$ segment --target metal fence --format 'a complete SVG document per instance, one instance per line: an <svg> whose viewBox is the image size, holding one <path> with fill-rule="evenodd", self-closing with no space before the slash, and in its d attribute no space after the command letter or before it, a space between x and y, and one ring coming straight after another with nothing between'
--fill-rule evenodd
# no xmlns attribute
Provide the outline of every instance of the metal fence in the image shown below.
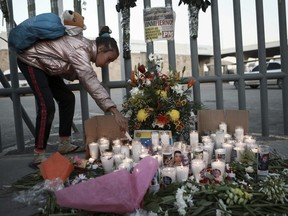
<svg viewBox="0 0 288 216"><path fill-rule="evenodd" d="M245 84L244 81L249 80L256 79L260 80L261 113L262 131L262 136L269 136L269 124L267 79L272 78L278 78L283 79L282 97L283 101L283 111L284 135L288 135L288 62L286 10L286 0L278 0L279 27L280 43L280 52L282 67L282 72L276 74L266 73L266 61L264 28L263 7L263 0L255 0L257 21L257 29L258 51L260 74L249 76L244 73L243 49L242 38L240 0L233 0L234 23L235 41L237 74L227 74L223 75L221 69L221 54L218 9L218 0L212 0L210 9L212 16L213 47L215 75L211 76L199 76L199 63L197 38L190 37L191 68L193 78L197 81L193 88L193 97L194 101L201 102L201 96L200 87L202 83L214 83L216 95L216 109L223 109L223 82L232 81L238 81L238 106L239 110L246 110ZM23 152L25 148L23 130L22 118L34 136L34 127L29 117L21 105L20 98L22 93L31 93L30 88L19 88L17 73L16 55L13 51L9 51L9 55L11 75L11 87L1 72L0 75L0 80L5 88L0 90L0 96L9 96L13 102L13 109L14 117L17 148L18 152ZM74 84L69 86L73 90L80 91L81 103L81 110L83 125L85 120L89 118L88 94L79 84ZM125 85L125 81L109 81L109 77L108 68L102 68L102 81L105 88L109 91L114 88L121 88ZM12 1L0 0L1 5L6 4L9 12L6 21L8 33L14 27L14 23ZM167 41L168 51L169 65L176 68L175 51L175 42L173 40ZM98 24L101 26L105 25L105 19L104 0L97 0ZM125 71L125 80L130 79L131 63L131 59L128 58L123 60ZM28 0L28 6L29 16L35 16L35 4L34 0ZM51 11L58 14L58 0L51 0ZM146 46L147 53L153 53L154 49L153 42L148 42ZM74 10L81 12L81 1L74 0ZM151 0L143 0L144 8L151 7ZM172 7L172 0L165 0L165 7ZM0 137L0 152L2 151L1 136ZM125 89L127 94L129 89Z"/></svg>

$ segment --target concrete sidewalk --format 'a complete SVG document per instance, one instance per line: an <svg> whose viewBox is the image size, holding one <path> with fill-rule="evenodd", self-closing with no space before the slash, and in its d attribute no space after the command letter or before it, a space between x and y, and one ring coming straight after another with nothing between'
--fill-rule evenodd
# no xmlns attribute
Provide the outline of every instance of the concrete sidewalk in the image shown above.
<svg viewBox="0 0 288 216"><path fill-rule="evenodd" d="M12 200L16 196L15 192L11 191L11 185L23 177L36 171L32 169L27 165L33 159L33 148L27 150L28 152L24 154L20 154L8 152L0 154L0 215L7 216L17 216L40 215L38 207L32 206L28 206ZM271 136L268 138L263 138L259 136L251 134L251 135L256 137L257 143L262 144L267 144L273 149L277 150L278 153L285 158L288 158L288 136ZM75 153L70 155L80 155L78 156L85 159L85 152ZM56 149L51 147L47 155L54 153L53 149Z"/></svg>

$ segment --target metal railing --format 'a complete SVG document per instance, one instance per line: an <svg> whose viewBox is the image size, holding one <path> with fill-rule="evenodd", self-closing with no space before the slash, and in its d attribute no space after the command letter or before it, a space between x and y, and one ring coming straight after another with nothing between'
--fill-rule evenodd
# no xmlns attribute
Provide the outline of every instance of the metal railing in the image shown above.
<svg viewBox="0 0 288 216"><path fill-rule="evenodd" d="M283 109L284 135L288 135L288 58L287 39L286 0L278 1L280 47L280 51L282 67L282 72L276 74L272 73L266 74L266 62L264 30L263 5L263 0L255 0L256 10L259 65L261 74L248 75L244 74L243 47L242 41L241 14L240 5L241 1L237 0L233 0L235 42L237 74L228 74L223 75L221 69L221 53L219 27L218 6L218 0L211 0L213 44L213 48L215 71L215 76L199 76L199 64L197 39L190 37L191 68L193 78L197 80L196 84L193 87L193 97L194 101L201 102L201 96L200 87L202 83L214 83L216 95L216 109L223 109L224 105L223 98L223 82L230 81L238 81L238 106L239 110L245 110L246 106L245 85L244 81L249 80L256 79L260 80L261 111L262 135L269 136L269 124L267 79L274 78L283 79L282 97L283 101ZM23 132L22 117L33 135L34 127L25 111L21 105L20 100L21 94L26 93L31 93L30 88L19 88L17 73L16 55L10 50L9 55L12 87L6 85L4 89L0 89L0 96L3 95L9 96L13 102L13 107L17 148L18 152L23 152L25 148ZM83 124L85 120L89 118L88 94L79 84L74 84L69 86L73 90L80 91L81 103L81 112ZM125 81L109 81L109 77L108 68L102 68L102 80L103 84L108 91L114 88L123 88ZM97 0L98 23L100 27L105 24L105 19L104 0ZM168 50L169 64L176 67L175 52L175 45L173 40L167 42ZM9 12L9 22L7 22L7 31L9 32L14 26L12 5L12 1L6 1ZM124 59L125 76L125 80L130 79L131 63L131 59ZM153 42L146 43L147 54L154 52ZM144 8L151 7L151 0L143 0ZM165 0L165 7L172 7L172 0ZM51 4L51 10L56 12L55 6L57 2L54 0ZM80 11L79 6L79 1L74 2L75 8L73 9ZM5 83L4 78L0 74L0 82ZM30 6L34 4L34 0L29 0ZM2 151L1 146L1 136L0 139L0 152ZM35 14L30 11L29 14Z"/></svg>

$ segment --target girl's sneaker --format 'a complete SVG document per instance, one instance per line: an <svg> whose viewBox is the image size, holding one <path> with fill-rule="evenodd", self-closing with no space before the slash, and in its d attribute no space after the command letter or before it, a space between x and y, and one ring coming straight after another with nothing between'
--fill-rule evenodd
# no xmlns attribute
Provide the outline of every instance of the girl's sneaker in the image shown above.
<svg viewBox="0 0 288 216"><path fill-rule="evenodd" d="M45 155L45 151L41 152L36 152L34 149L34 157L32 161L32 162L29 163L29 167L31 167L33 169L39 169L39 165L48 158Z"/></svg>
<svg viewBox="0 0 288 216"><path fill-rule="evenodd" d="M65 141L61 141L58 147L58 152L62 154L66 154L74 152L77 150L78 150L79 146L78 146L71 144L70 140L63 140Z"/></svg>

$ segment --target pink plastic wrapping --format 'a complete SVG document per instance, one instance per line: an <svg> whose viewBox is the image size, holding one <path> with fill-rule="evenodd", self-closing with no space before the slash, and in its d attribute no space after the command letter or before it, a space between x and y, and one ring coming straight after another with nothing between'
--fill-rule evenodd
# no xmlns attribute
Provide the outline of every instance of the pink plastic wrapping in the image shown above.
<svg viewBox="0 0 288 216"><path fill-rule="evenodd" d="M69 208L80 209L95 212L107 212L119 214L123 214L132 212L136 209L140 208L140 204L149 186L158 167L158 161L150 156L142 159L134 168L132 175L126 170L122 170L104 175L66 188L55 192L57 202L60 206Z"/></svg>

